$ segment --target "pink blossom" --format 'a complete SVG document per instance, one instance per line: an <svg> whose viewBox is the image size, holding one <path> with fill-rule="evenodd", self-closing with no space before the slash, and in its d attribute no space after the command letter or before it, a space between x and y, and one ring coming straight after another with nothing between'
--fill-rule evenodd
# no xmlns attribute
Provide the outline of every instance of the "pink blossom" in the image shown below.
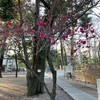
<svg viewBox="0 0 100 100"><path fill-rule="evenodd" d="M77 40L76 44L80 43L78 42Z"/></svg>
<svg viewBox="0 0 100 100"><path fill-rule="evenodd" d="M8 27L12 25L13 24L9 21L8 20L7 25Z"/></svg>
<svg viewBox="0 0 100 100"><path fill-rule="evenodd" d="M75 29L75 33L77 30L78 29Z"/></svg>
<svg viewBox="0 0 100 100"><path fill-rule="evenodd" d="M32 29L32 33L35 33L37 31L33 30Z"/></svg>
<svg viewBox="0 0 100 100"><path fill-rule="evenodd" d="M44 22L44 25L47 25L47 22Z"/></svg>
<svg viewBox="0 0 100 100"><path fill-rule="evenodd" d="M78 45L79 49L81 46L82 45Z"/></svg>
<svg viewBox="0 0 100 100"><path fill-rule="evenodd" d="M87 46L85 47L90 48L90 46Z"/></svg>
<svg viewBox="0 0 100 100"><path fill-rule="evenodd" d="M63 30L67 29L65 28L67 27L62 27Z"/></svg>
<svg viewBox="0 0 100 100"><path fill-rule="evenodd" d="M2 45L5 47L8 45L5 43Z"/></svg>
<svg viewBox="0 0 100 100"><path fill-rule="evenodd" d="M16 39L15 37L14 40L18 41L17 37Z"/></svg>
<svg viewBox="0 0 100 100"><path fill-rule="evenodd" d="M7 34L4 33L4 34L1 35L5 38L6 36L7 38Z"/></svg>
<svg viewBox="0 0 100 100"><path fill-rule="evenodd" d="M91 33L94 33L94 28L92 31L91 29Z"/></svg>
<svg viewBox="0 0 100 100"><path fill-rule="evenodd" d="M74 34L74 31L71 33Z"/></svg>
<svg viewBox="0 0 100 100"><path fill-rule="evenodd" d="M88 22L85 26L87 29L89 26Z"/></svg>
<svg viewBox="0 0 100 100"><path fill-rule="evenodd" d="M45 37L45 35L46 34L42 33L40 35L41 38Z"/></svg>
<svg viewBox="0 0 100 100"><path fill-rule="evenodd" d="M28 27L28 31L32 30L30 29L32 28Z"/></svg>
<svg viewBox="0 0 100 100"><path fill-rule="evenodd" d="M44 26L44 22L43 21L39 21L38 24L40 27Z"/></svg>
<svg viewBox="0 0 100 100"><path fill-rule="evenodd" d="M2 21L2 18L0 18L0 21Z"/></svg>
<svg viewBox="0 0 100 100"><path fill-rule="evenodd" d="M86 33L86 39L88 37L88 33Z"/></svg>
<svg viewBox="0 0 100 100"><path fill-rule="evenodd" d="M62 20L68 20L68 16L62 16Z"/></svg>
<svg viewBox="0 0 100 100"><path fill-rule="evenodd" d="M79 41L83 44L86 44L86 41L83 40Z"/></svg>
<svg viewBox="0 0 100 100"><path fill-rule="evenodd" d="M86 41L81 42L84 44L86 44Z"/></svg>
<svg viewBox="0 0 100 100"><path fill-rule="evenodd" d="M92 26L92 23L90 23L89 26Z"/></svg>
<svg viewBox="0 0 100 100"><path fill-rule="evenodd" d="M19 30L16 30L17 35L19 32Z"/></svg>
<svg viewBox="0 0 100 100"><path fill-rule="evenodd" d="M56 42L57 41L53 41L52 44L55 44Z"/></svg>
<svg viewBox="0 0 100 100"><path fill-rule="evenodd" d="M80 28L80 32L83 33L84 33L84 29L82 28Z"/></svg>
<svg viewBox="0 0 100 100"><path fill-rule="evenodd" d="M72 33L70 32L69 30L66 34L68 35Z"/></svg>
<svg viewBox="0 0 100 100"><path fill-rule="evenodd" d="M27 32L27 34L30 34L30 32Z"/></svg>
<svg viewBox="0 0 100 100"><path fill-rule="evenodd" d="M54 36L50 36L50 40L53 40L54 38Z"/></svg>
<svg viewBox="0 0 100 100"><path fill-rule="evenodd" d="M66 36L64 35L62 35L62 39L65 40L66 40Z"/></svg>
<svg viewBox="0 0 100 100"><path fill-rule="evenodd" d="M40 40L40 37L37 37L36 40Z"/></svg>

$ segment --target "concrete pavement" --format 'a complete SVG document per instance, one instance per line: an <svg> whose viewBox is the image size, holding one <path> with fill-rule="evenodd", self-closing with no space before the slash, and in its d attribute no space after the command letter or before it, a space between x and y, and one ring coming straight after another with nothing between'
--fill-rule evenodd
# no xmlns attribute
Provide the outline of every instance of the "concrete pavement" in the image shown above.
<svg viewBox="0 0 100 100"><path fill-rule="evenodd" d="M66 82L61 80L62 79L57 79L57 84L66 92L75 100L98 100L98 99L90 95L79 89L78 89L75 87L71 85Z"/></svg>
<svg viewBox="0 0 100 100"><path fill-rule="evenodd" d="M58 78L60 77L58 75L57 80L57 84L68 94L75 100L98 100L98 99L89 94L88 94L85 92L75 87L64 81ZM51 76L53 76L49 73L47 74L46 75L46 76L52 78Z"/></svg>

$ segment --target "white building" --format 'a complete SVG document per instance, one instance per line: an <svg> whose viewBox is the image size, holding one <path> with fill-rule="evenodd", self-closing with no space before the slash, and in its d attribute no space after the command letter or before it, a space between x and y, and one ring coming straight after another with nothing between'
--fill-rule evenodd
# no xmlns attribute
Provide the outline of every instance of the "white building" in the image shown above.
<svg viewBox="0 0 100 100"><path fill-rule="evenodd" d="M5 67L5 71L12 71L16 69L16 63L14 58L9 58L5 55L4 54L3 65Z"/></svg>

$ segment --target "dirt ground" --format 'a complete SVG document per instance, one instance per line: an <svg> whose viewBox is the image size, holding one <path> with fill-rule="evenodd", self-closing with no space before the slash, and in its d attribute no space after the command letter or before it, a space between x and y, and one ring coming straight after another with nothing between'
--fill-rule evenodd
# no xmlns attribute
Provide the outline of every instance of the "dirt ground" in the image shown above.
<svg viewBox="0 0 100 100"><path fill-rule="evenodd" d="M26 94L27 90L26 85L26 78L24 77L20 77L16 78L13 76L9 77L5 76L7 77L0 78L0 100L50 100L50 99L46 91L45 90L44 94L42 94L32 97L27 97ZM66 93L58 86L57 87L57 91L56 100L74 100ZM53 88L52 87L52 80L49 78L45 78L45 81L49 89Z"/></svg>

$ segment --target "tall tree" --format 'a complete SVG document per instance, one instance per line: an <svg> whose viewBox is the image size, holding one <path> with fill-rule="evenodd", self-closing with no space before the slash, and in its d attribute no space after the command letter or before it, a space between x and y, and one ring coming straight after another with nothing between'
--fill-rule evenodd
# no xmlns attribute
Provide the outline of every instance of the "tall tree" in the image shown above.
<svg viewBox="0 0 100 100"><path fill-rule="evenodd" d="M39 93L43 93L41 91L42 85L44 85L51 99L51 100L55 100L56 94L56 70L55 70L53 65L52 60L50 57L50 53L51 45L55 46L54 45L59 38L65 39L66 36L66 38L70 36L71 36L69 30L72 26L73 24L76 25L78 19L82 16L91 8L97 4L91 5L91 2L86 0L82 1L83 2L76 1L78 2L74 5L73 6L82 6L81 9L73 9L73 14L71 9L72 7L69 2L69 0L68 1L64 0L60 1L61 0L51 0L50 3L48 3L44 0L40 0L45 6L45 8L47 8L48 15L46 19L44 21L44 17L46 16L40 16L39 13L39 2L40 1L36 0L36 13L33 15L37 16L35 18L35 26L31 27L31 21L29 25L26 20L24 20L23 12L23 8L25 8L25 5L21 6L20 1L21 0L18 0L18 3L19 19L17 24L17 26L15 22L13 25L9 23L9 27L10 26L7 31L9 30L9 42L12 41L18 45L15 45L19 47L18 53L20 58L25 64L28 70L27 71L27 79L28 95L34 95ZM43 75L44 75L45 61L45 56L47 60L48 61L53 78L53 87L51 92L49 92L44 82ZM31 54L33 57L33 65L30 64L30 58ZM29 45L28 40L32 41L30 42L31 46ZM62 1L64 1L64 4L66 5L63 5ZM23 50L24 54L20 52ZM28 49L31 48L31 51ZM45 49L46 51L46 52L44 51ZM45 55L46 53L46 57ZM38 84L39 82L39 86ZM34 83L34 87L33 85ZM26 2L25 3L26 5ZM68 9L65 9L66 8ZM78 15L80 16L77 16ZM11 34L12 33L14 34Z"/></svg>

